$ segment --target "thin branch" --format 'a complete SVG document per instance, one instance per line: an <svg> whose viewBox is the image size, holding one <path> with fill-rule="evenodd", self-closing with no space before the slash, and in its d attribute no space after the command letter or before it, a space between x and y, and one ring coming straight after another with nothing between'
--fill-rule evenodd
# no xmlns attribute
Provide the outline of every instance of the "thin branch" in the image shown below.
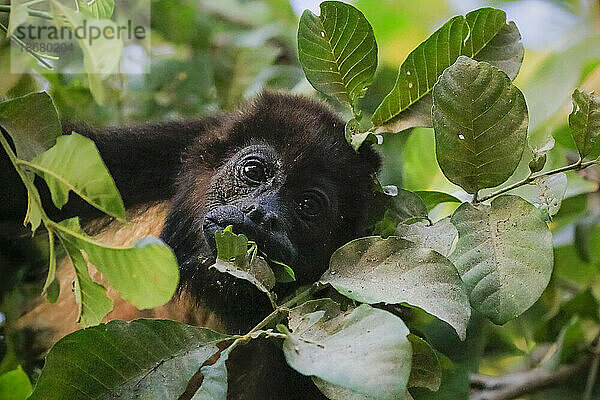
<svg viewBox="0 0 600 400"><path fill-rule="evenodd" d="M468 400L512 400L538 391L545 388L557 385L574 376L579 374L589 365L592 357L587 355L575 364L569 365L563 365L554 371L550 371L541 367L530 370L497 377L484 376L475 374L471 376L471 386L473 390Z"/></svg>
<svg viewBox="0 0 600 400"><path fill-rule="evenodd" d="M54 19L54 16L50 13L38 10L28 9L28 13L30 16L37 17L45 19L52 20ZM5 12L9 13L11 10L11 6L9 5L0 5L0 12Z"/></svg>
<svg viewBox="0 0 600 400"><path fill-rule="evenodd" d="M542 173L534 175L530 174L527 178L505 187L495 192L481 198L476 201L480 203L524 185L528 184L532 182L536 179L545 176L550 176L559 173L569 171L576 171L584 169L592 165L600 163L600 158L596 159L591 161L585 162L579 161L573 164L562 167Z"/></svg>

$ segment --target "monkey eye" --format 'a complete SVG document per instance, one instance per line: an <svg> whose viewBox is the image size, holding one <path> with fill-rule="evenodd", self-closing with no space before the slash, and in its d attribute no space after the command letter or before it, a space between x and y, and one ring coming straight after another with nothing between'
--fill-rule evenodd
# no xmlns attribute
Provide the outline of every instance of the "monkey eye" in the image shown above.
<svg viewBox="0 0 600 400"><path fill-rule="evenodd" d="M251 184L256 184L266 182L268 177L267 168L265 164L260 160L255 158L251 158L244 161L241 167L241 175L242 179Z"/></svg>
<svg viewBox="0 0 600 400"><path fill-rule="evenodd" d="M299 199L297 205L297 209L300 214L306 218L314 218L319 216L323 211L325 207L324 201L320 195L312 191L307 191L302 194Z"/></svg>

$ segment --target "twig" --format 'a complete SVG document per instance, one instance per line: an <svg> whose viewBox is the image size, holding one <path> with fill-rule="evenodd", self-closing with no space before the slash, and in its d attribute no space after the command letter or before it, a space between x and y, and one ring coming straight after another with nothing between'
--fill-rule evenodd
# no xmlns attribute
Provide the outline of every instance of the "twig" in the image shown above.
<svg viewBox="0 0 600 400"><path fill-rule="evenodd" d="M576 375L589 365L592 359L591 355L587 355L575 364L569 365L563 365L553 372L540 367L530 370L497 377L484 376L475 374L471 376L471 387L476 390L473 390L468 400L509 400L521 397L528 394L533 393L541 389L556 385Z"/></svg>
<svg viewBox="0 0 600 400"><path fill-rule="evenodd" d="M54 20L54 16L50 13L38 10L27 9L30 16L32 16L50 20ZM0 12L8 12L8 14L11 10L11 6L9 5L0 5Z"/></svg>
<svg viewBox="0 0 600 400"><path fill-rule="evenodd" d="M548 176L563 172L570 171L575 171L584 169L592 165L600 163L600 158L590 161L586 162L582 162L581 158L578 162L569 165L545 172L534 175L530 174L527 178L505 187L495 192L481 198L476 201L473 201L473 203L480 203L524 185L528 184L532 182L536 179L544 176Z"/></svg>

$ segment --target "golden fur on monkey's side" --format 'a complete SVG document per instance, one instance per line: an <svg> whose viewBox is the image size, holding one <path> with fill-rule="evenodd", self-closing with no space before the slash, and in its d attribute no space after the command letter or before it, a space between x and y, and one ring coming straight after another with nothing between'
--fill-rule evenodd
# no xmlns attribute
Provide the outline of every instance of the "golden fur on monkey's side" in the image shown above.
<svg viewBox="0 0 600 400"><path fill-rule="evenodd" d="M75 271L70 259L66 257L59 262L57 277L60 283L60 295L55 303L49 303L43 296L34 300L26 313L14 323L14 328L40 332L36 346L47 349L67 334L82 328L78 323L79 309L73 290ZM116 291L109 286L100 273L93 265L89 264L90 274L93 280L107 287L107 295L114 303L113 310L105 316L103 322L118 319L128 321L141 318L171 319L224 332L225 328L217 316L205 307L199 306L185 293L173 297L167 304L153 309L139 310L121 298ZM93 233L96 240L106 245L118 247L132 247L135 241L150 235L159 237L169 208L169 202L162 202L140 210L135 210L129 213L129 224L123 224L113 220L99 219L86 225L86 231Z"/></svg>

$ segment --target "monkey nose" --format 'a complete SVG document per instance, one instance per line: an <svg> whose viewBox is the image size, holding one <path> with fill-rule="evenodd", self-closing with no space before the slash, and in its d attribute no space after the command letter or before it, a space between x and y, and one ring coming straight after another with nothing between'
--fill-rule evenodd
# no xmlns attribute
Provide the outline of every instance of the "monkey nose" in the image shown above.
<svg viewBox="0 0 600 400"><path fill-rule="evenodd" d="M252 205L246 211L245 209L246 214L250 220L261 227L266 230L272 230L278 228L278 217L276 213L271 211L265 210L262 206Z"/></svg>

